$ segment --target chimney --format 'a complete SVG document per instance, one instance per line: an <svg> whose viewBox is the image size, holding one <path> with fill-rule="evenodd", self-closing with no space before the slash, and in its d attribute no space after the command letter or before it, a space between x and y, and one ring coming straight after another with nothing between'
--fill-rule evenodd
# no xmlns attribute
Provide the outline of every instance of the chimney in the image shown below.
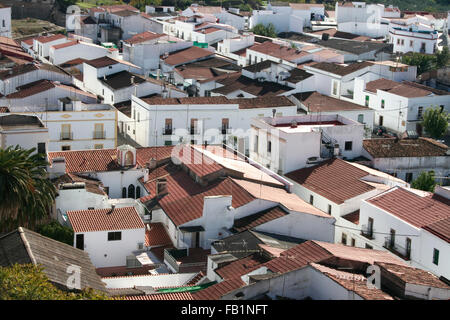
<svg viewBox="0 0 450 320"><path fill-rule="evenodd" d="M151 158L148 163L148 167L149 169L153 169L156 168L157 162L158 161L154 158Z"/></svg>
<svg viewBox="0 0 450 320"><path fill-rule="evenodd" d="M156 196L160 196L164 195L168 193L167 186L167 180L164 178L160 178L162 179L158 179L156 183Z"/></svg>
<svg viewBox="0 0 450 320"><path fill-rule="evenodd" d="M114 204L112 204L111 206L111 210L107 213L109 214L113 213L113 212L115 209L116 205Z"/></svg>
<svg viewBox="0 0 450 320"><path fill-rule="evenodd" d="M52 172L60 174L65 174L66 170L66 165L65 158L63 157L57 157L52 160Z"/></svg>

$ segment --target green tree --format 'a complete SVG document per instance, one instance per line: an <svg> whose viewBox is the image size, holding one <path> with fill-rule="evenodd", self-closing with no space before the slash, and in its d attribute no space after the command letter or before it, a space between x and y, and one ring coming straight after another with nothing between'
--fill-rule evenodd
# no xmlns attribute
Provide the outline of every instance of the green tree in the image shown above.
<svg viewBox="0 0 450 320"><path fill-rule="evenodd" d="M0 149L0 231L9 231L19 226L23 226L32 229L34 229L38 223L48 216L56 194L56 189L49 179L46 170L47 163L45 154L35 153L35 148L28 150L21 149L19 146L11 147L4 149Z"/></svg>
<svg viewBox="0 0 450 320"><path fill-rule="evenodd" d="M421 74L432 69L434 67L435 63L436 57L432 55L423 54L415 52L413 53L409 53L403 56L402 55L401 62L413 66L417 66L417 74Z"/></svg>
<svg viewBox="0 0 450 320"><path fill-rule="evenodd" d="M258 35L270 37L275 37L277 36L274 25L271 23L270 23L266 26L265 26L262 24L257 24L252 30L253 33Z"/></svg>
<svg viewBox="0 0 450 320"><path fill-rule="evenodd" d="M74 233L72 229L68 227L66 227L54 220L51 221L51 222L47 224L41 225L37 228L37 232L45 236L50 238L67 244L73 246L73 243Z"/></svg>
<svg viewBox="0 0 450 320"><path fill-rule="evenodd" d="M434 192L434 189L436 185L434 172L432 171L428 172L422 171L418 177L410 183L412 188L421 190L425 191Z"/></svg>
<svg viewBox="0 0 450 320"><path fill-rule="evenodd" d="M450 118L447 112L438 107L433 108L429 108L425 110L422 123L426 133L427 133L434 139L439 139L444 136L447 130L448 124Z"/></svg>
<svg viewBox="0 0 450 320"><path fill-rule="evenodd" d="M437 68L441 68L447 66L450 62L450 52L448 47L446 46L442 49L443 50L436 53L436 66Z"/></svg>
<svg viewBox="0 0 450 320"><path fill-rule="evenodd" d="M110 299L107 295L89 288L76 293L63 291L57 288L51 283L41 267L30 264L17 264L7 267L0 267L0 300L106 300Z"/></svg>

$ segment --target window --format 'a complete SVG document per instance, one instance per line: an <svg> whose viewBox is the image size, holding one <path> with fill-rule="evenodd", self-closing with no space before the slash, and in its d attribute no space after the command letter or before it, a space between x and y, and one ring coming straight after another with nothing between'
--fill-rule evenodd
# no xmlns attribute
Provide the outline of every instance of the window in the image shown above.
<svg viewBox="0 0 450 320"><path fill-rule="evenodd" d="M133 118L135 121L136 117L136 112L137 111L133 110Z"/></svg>
<svg viewBox="0 0 450 320"><path fill-rule="evenodd" d="M400 45L400 39L397 39L397 45Z"/></svg>
<svg viewBox="0 0 450 320"><path fill-rule="evenodd" d="M109 196L109 187L103 187L105 193Z"/></svg>
<svg viewBox="0 0 450 320"><path fill-rule="evenodd" d="M137 259L135 256L127 256L126 260L126 264L127 268L138 268L142 266L142 265Z"/></svg>
<svg viewBox="0 0 450 320"><path fill-rule="evenodd" d="M366 243L365 246L366 249L373 249L373 246L370 245Z"/></svg>
<svg viewBox="0 0 450 320"><path fill-rule="evenodd" d="M164 145L167 146L171 146L172 145L172 141L170 140L168 140L164 142Z"/></svg>
<svg viewBox="0 0 450 320"><path fill-rule="evenodd" d="M71 146L69 145L64 145L66 146L62 146L61 149L63 151L67 151L71 150Z"/></svg>
<svg viewBox="0 0 450 320"><path fill-rule="evenodd" d="M332 95L337 96L338 94L338 82L335 80L333 80L332 85Z"/></svg>
<svg viewBox="0 0 450 320"><path fill-rule="evenodd" d="M132 152L131 151L127 151L125 155L125 166L129 166L134 164L134 156Z"/></svg>
<svg viewBox="0 0 450 320"><path fill-rule="evenodd" d="M122 198L126 198L127 194L127 190L124 186L122 189Z"/></svg>
<svg viewBox="0 0 450 320"><path fill-rule="evenodd" d="M363 114L359 114L358 117L358 122L360 123L364 123L364 115Z"/></svg>
<svg viewBox="0 0 450 320"><path fill-rule="evenodd" d="M353 237L351 240L351 246L354 247L356 246L356 241Z"/></svg>
<svg viewBox="0 0 450 320"><path fill-rule="evenodd" d="M382 126L383 126L383 116L379 116L379 125Z"/></svg>
<svg viewBox="0 0 450 320"><path fill-rule="evenodd" d="M381 108L384 109L385 107L385 101L383 98L381 101Z"/></svg>
<svg viewBox="0 0 450 320"><path fill-rule="evenodd" d="M38 143L37 148L37 152L40 154L45 154L46 152L46 146L45 142L43 143Z"/></svg>
<svg viewBox="0 0 450 320"><path fill-rule="evenodd" d="M140 122L140 114L138 111L137 117L137 121Z"/></svg>
<svg viewBox="0 0 450 320"><path fill-rule="evenodd" d="M410 40L410 47L414 47L413 46L414 41L412 40Z"/></svg>
<svg viewBox="0 0 450 320"><path fill-rule="evenodd" d="M72 139L71 126L70 124L62 124L61 127L61 140L70 140Z"/></svg>
<svg viewBox="0 0 450 320"><path fill-rule="evenodd" d="M103 149L103 144L95 144L94 147L94 149Z"/></svg>
<svg viewBox="0 0 450 320"><path fill-rule="evenodd" d="M136 199L139 199L141 196L141 190L140 186L137 186L136 189Z"/></svg>
<svg viewBox="0 0 450 320"><path fill-rule="evenodd" d="M366 94L365 101L365 106L368 107L369 105L369 98L371 98L367 95Z"/></svg>
<svg viewBox="0 0 450 320"><path fill-rule="evenodd" d="M342 233L341 242L342 244L347 245L347 235L344 233Z"/></svg>
<svg viewBox="0 0 450 320"><path fill-rule="evenodd" d="M94 126L94 133L93 138L96 139L103 139L105 138L104 129L104 124L102 123L95 123Z"/></svg>
<svg viewBox="0 0 450 320"><path fill-rule="evenodd" d="M258 153L256 152L258 152L258 148L259 140L258 135L255 136L254 147L254 152Z"/></svg>
<svg viewBox="0 0 450 320"><path fill-rule="evenodd" d="M410 259L411 247L411 239L407 237L406 240L406 258L409 259Z"/></svg>
<svg viewBox="0 0 450 320"><path fill-rule="evenodd" d="M82 250L84 250L84 234L77 234L76 237L76 248Z"/></svg>
<svg viewBox="0 0 450 320"><path fill-rule="evenodd" d="M197 127L198 119L194 118L192 118L191 121L191 126L190 133L191 135L196 134L197 134Z"/></svg>
<svg viewBox="0 0 450 320"><path fill-rule="evenodd" d="M419 106L418 109L418 113L417 115L418 119L422 119L423 113L423 106Z"/></svg>
<svg viewBox="0 0 450 320"><path fill-rule="evenodd" d="M395 247L395 237L396 231L394 229L390 229L390 234L389 247L391 248Z"/></svg>
<svg viewBox="0 0 450 320"><path fill-rule="evenodd" d="M134 199L135 197L135 186L132 184L130 184L128 188L128 198L130 198Z"/></svg>
<svg viewBox="0 0 450 320"><path fill-rule="evenodd" d="M271 141L268 141L267 146L267 152L270 153L271 153L272 145Z"/></svg>
<svg viewBox="0 0 450 320"><path fill-rule="evenodd" d="M171 135L172 133L172 119L170 118L166 118L165 121L164 133L167 135Z"/></svg>
<svg viewBox="0 0 450 320"><path fill-rule="evenodd" d="M332 207L329 203L328 206L328 214L330 214L331 216L332 211Z"/></svg>
<svg viewBox="0 0 450 320"><path fill-rule="evenodd" d="M210 97L211 95L211 91L209 90L205 90L204 93L205 98L206 97Z"/></svg>
<svg viewBox="0 0 450 320"><path fill-rule="evenodd" d="M4 27L5 29L6 25L5 20L2 20L2 27Z"/></svg>
<svg viewBox="0 0 450 320"><path fill-rule="evenodd" d="M309 202L312 206L314 201L314 196L312 195L310 195L310 199Z"/></svg>
<svg viewBox="0 0 450 320"><path fill-rule="evenodd" d="M351 151L352 149L352 141L345 141L345 151Z"/></svg>
<svg viewBox="0 0 450 320"><path fill-rule="evenodd" d="M413 173L409 172L408 173L407 172L405 176L405 180L408 184L409 183L412 181Z"/></svg>
<svg viewBox="0 0 450 320"><path fill-rule="evenodd" d="M439 261L439 250L438 250L434 248L433 251L433 264L438 265Z"/></svg>
<svg viewBox="0 0 450 320"><path fill-rule="evenodd" d="M120 241L121 239L121 233L120 231L118 232L108 232L108 241Z"/></svg>

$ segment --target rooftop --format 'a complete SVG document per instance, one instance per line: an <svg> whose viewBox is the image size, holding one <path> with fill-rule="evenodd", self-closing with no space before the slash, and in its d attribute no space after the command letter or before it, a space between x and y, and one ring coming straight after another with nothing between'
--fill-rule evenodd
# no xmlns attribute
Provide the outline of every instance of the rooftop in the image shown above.
<svg viewBox="0 0 450 320"><path fill-rule="evenodd" d="M310 53L286 46L274 43L270 41L267 41L262 43L253 45L247 49L252 50L278 58L288 61L293 61L301 58L305 56L310 55Z"/></svg>
<svg viewBox="0 0 450 320"><path fill-rule="evenodd" d="M366 90L370 92L377 93L377 90L381 90L404 97L409 98L413 98L429 96L434 95L450 95L450 92L432 88L427 86L412 82L409 81L397 82L383 78L376 80L366 83Z"/></svg>
<svg viewBox="0 0 450 320"><path fill-rule="evenodd" d="M365 171L360 169L341 159L330 159L311 167L301 169L287 173L286 176L304 187L319 194L324 197L337 204L342 204L347 200L376 189L375 187L361 180L369 174Z"/></svg>
<svg viewBox="0 0 450 320"><path fill-rule="evenodd" d="M212 56L214 55L214 52L194 46L175 52L169 54L169 55L164 61L165 64L175 66L194 61L200 59Z"/></svg>
<svg viewBox="0 0 450 320"><path fill-rule="evenodd" d="M161 37L166 36L165 34L160 34L149 31L144 31L146 32L139 33L124 41L125 42L128 44L137 44L152 40L157 39Z"/></svg>
<svg viewBox="0 0 450 320"><path fill-rule="evenodd" d="M369 110L369 108L347 101L335 98L321 94L315 91L307 92L297 93L293 95L296 98L307 108L309 112L316 113L331 111L361 110Z"/></svg>
<svg viewBox="0 0 450 320"><path fill-rule="evenodd" d="M218 79L216 82L223 85L223 86L215 89L210 92L226 95L232 93L239 90L246 92L257 97L266 96L275 96L280 95L288 91L294 90L293 88L275 83L266 81L262 82L248 78L244 76L236 77L230 77L222 79Z"/></svg>
<svg viewBox="0 0 450 320"><path fill-rule="evenodd" d="M447 228L446 223L446 219L450 217L450 206L448 201L444 201L442 197L434 196L430 193L424 196L421 196L416 193L400 187L394 187L365 201L385 211L418 228L422 228L428 225L432 225L430 229L433 230L437 230L441 228L441 223L444 233Z"/></svg>
<svg viewBox="0 0 450 320"><path fill-rule="evenodd" d="M138 85L147 81L143 78L137 75L124 70L116 73L105 76L104 78L99 78L102 83L115 90L117 90L133 86L134 84Z"/></svg>
<svg viewBox="0 0 450 320"><path fill-rule="evenodd" d="M133 229L140 229L145 227L138 213L134 207L124 207L122 208L113 208L73 211L67 211L67 215L71 225L75 233L106 231Z"/></svg>
<svg viewBox="0 0 450 320"><path fill-rule="evenodd" d="M45 127L39 117L32 115L7 114L0 116L0 131L15 130L27 130L25 129L31 130L39 128L43 128Z"/></svg>
<svg viewBox="0 0 450 320"><path fill-rule="evenodd" d="M260 225L282 217L288 214L285 210L278 206L272 208L264 210L260 212L235 220L234 222L233 229L237 232L241 232L246 230L251 229Z"/></svg>
<svg viewBox="0 0 450 320"><path fill-rule="evenodd" d="M107 66L114 65L120 63L116 60L105 56L99 58L85 61L85 63L86 63L96 68L102 68Z"/></svg>
<svg viewBox="0 0 450 320"><path fill-rule="evenodd" d="M44 272L52 283L65 287L67 286L67 267L70 265L76 265L80 267L81 274L80 283L81 288L91 288L101 291L106 292L105 286L96 272L87 252L66 244L49 238L24 228L19 227L18 229L9 233L0 236L0 266L9 266L15 263L24 264L31 263L35 265L40 265L44 268Z"/></svg>
<svg viewBox="0 0 450 320"><path fill-rule="evenodd" d="M377 158L409 157L427 157L448 156L448 146L430 138L420 137L416 139L403 139L387 138L363 140L363 147L372 157Z"/></svg>
<svg viewBox="0 0 450 320"><path fill-rule="evenodd" d="M308 68L313 68L328 72L334 74L341 76L345 76L368 67L372 66L372 63L368 62L369 61L365 61L363 62L359 62L353 63L349 65L343 65L335 63L325 62L320 62L307 67Z"/></svg>
<svg viewBox="0 0 450 320"><path fill-rule="evenodd" d="M42 43L46 43L51 42L62 39L67 39L67 37L65 35L61 34L54 34L56 35L44 36L38 37L33 40L37 40L35 41Z"/></svg>

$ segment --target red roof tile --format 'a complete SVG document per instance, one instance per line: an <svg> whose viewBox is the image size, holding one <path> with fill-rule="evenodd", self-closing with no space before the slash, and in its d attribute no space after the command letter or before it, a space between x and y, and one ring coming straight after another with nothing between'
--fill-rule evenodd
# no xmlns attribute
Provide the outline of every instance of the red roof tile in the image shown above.
<svg viewBox="0 0 450 320"><path fill-rule="evenodd" d="M223 166L219 164L207 156L200 152L196 150L191 146L177 146L177 148L173 150L172 155L173 159L177 159L179 161L198 177L201 178L220 171L223 170Z"/></svg>
<svg viewBox="0 0 450 320"><path fill-rule="evenodd" d="M321 112L332 111L355 110L370 110L369 108L351 102L338 99L329 96L323 95L315 91L313 92L307 92L297 93L293 96L298 99L303 105L307 107L309 112L317 113Z"/></svg>
<svg viewBox="0 0 450 320"><path fill-rule="evenodd" d="M423 228L424 229L438 237L449 243L450 243L450 217L443 219L428 225Z"/></svg>
<svg viewBox="0 0 450 320"><path fill-rule="evenodd" d="M278 207L271 208L243 218L235 220L233 227L237 232L241 232L271 221L279 218L283 217L288 214L284 210L277 206Z"/></svg>
<svg viewBox="0 0 450 320"><path fill-rule="evenodd" d="M267 261L267 259L263 258L258 254L253 254L249 256L230 263L220 268L213 270L221 277L225 280L235 278L248 273L256 269L261 265Z"/></svg>
<svg viewBox="0 0 450 320"><path fill-rule="evenodd" d="M337 204L342 204L346 200L373 190L374 187L360 180L369 174L368 173L340 159L329 159L315 166L294 171L286 174L286 176L308 189L321 195Z"/></svg>
<svg viewBox="0 0 450 320"><path fill-rule="evenodd" d="M395 187L385 192L367 200L367 202L392 214L406 222L420 228L436 223L441 220L446 219L450 217L450 207L449 205L430 196L420 196L403 188Z"/></svg>
<svg viewBox="0 0 450 320"><path fill-rule="evenodd" d="M150 227L150 230L146 229L146 235L145 245L148 246L161 246L172 245L172 242L163 224L161 223L151 223L147 225Z"/></svg>
<svg viewBox="0 0 450 320"><path fill-rule="evenodd" d="M29 84L25 86L21 86L22 89L16 92L10 94L6 96L6 98L11 99L19 99L27 97L55 88L55 86L54 82L47 80L40 80Z"/></svg>
<svg viewBox="0 0 450 320"><path fill-rule="evenodd" d="M78 44L80 42L77 40L73 41L72 41L56 45L52 46L55 50L68 47L73 46Z"/></svg>
<svg viewBox="0 0 450 320"><path fill-rule="evenodd" d="M146 295L128 296L124 297L124 300L195 300L190 292L175 292L173 293L161 293Z"/></svg>
<svg viewBox="0 0 450 320"><path fill-rule="evenodd" d="M124 41L127 43L130 44L136 44L159 38L167 35L163 34L160 34L149 31L146 31L135 35L134 35L130 38Z"/></svg>
<svg viewBox="0 0 450 320"><path fill-rule="evenodd" d="M196 292L192 295L195 300L218 300L224 295L230 292L242 287L246 284L239 278L234 278L232 279L228 279L204 289Z"/></svg>
<svg viewBox="0 0 450 320"><path fill-rule="evenodd" d="M97 149L95 150L64 151L58 152L48 152L48 158L51 165L53 159L59 157L64 157L66 164L66 173L87 172L109 171L121 169L117 161L117 149Z"/></svg>
<svg viewBox="0 0 450 320"><path fill-rule="evenodd" d="M293 61L311 54L308 52L286 46L279 45L270 41L266 41L260 44L256 44L247 49L269 55L278 58L289 61Z"/></svg>
<svg viewBox="0 0 450 320"><path fill-rule="evenodd" d="M134 207L122 207L124 208L106 209L85 210L75 211L68 211L67 214L69 220L75 233L84 232L109 231L110 230L138 229L145 227L139 215Z"/></svg>
<svg viewBox="0 0 450 320"><path fill-rule="evenodd" d="M366 90L375 93L379 90L385 91L393 94L408 98L424 97L432 94L441 95L449 95L450 93L422 85L411 82L405 81L401 82L397 82L383 78L366 83Z"/></svg>
<svg viewBox="0 0 450 320"><path fill-rule="evenodd" d="M65 35L61 34L54 34L56 35L46 36L42 36L34 39L37 40L35 41L42 43L46 43L62 39L67 39L67 37Z"/></svg>
<svg viewBox="0 0 450 320"><path fill-rule="evenodd" d="M206 58L206 57L214 55L214 52L194 46L190 47L190 48L175 52L170 54L169 57L164 60L164 63L174 66L180 65L184 63L190 62L201 58Z"/></svg>
<svg viewBox="0 0 450 320"><path fill-rule="evenodd" d="M112 59L108 57L104 56L99 58L86 61L84 62L96 68L102 68L107 66L114 65L119 63L119 61Z"/></svg>

